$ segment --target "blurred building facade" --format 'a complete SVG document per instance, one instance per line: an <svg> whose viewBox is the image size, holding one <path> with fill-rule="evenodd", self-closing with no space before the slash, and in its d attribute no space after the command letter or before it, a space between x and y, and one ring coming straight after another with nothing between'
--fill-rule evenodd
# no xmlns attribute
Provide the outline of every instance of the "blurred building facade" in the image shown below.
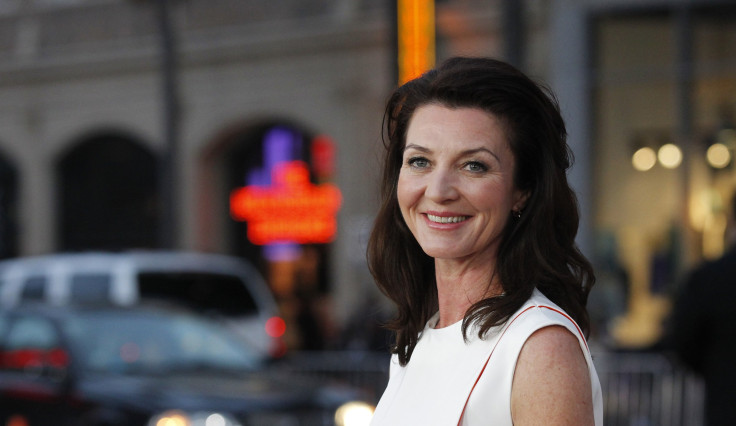
<svg viewBox="0 0 736 426"><path fill-rule="evenodd" d="M376 295L365 265L364 249L372 218L377 207L383 104L396 79L394 0L170 0L169 21L173 30L174 89L166 93L162 73L162 22L157 16L157 0L3 0L0 8L0 257L59 251L167 247L234 254L250 259L261 269L277 295L299 316L301 300L316 304L314 317L327 310L338 324ZM736 179L730 159L718 167L706 163L705 150L718 139L731 155L736 138L729 140L736 104L736 12L729 1L641 0L439 0L435 2L437 60L453 55L482 55L506 58L550 85L559 97L577 161L570 175L584 213L579 242L596 264L600 280L591 301L600 332L617 345L640 347L655 342L671 296L683 271L704 257L717 255L725 247L725 203ZM278 181L272 166L280 161L307 165L310 186L336 185L342 198L332 241L306 238L302 244L256 244L247 235L254 228L231 213L231 193L241 187ZM641 148L656 149L675 144L680 162L635 168L631 156ZM161 177L172 157L176 166L172 178L173 197L167 197ZM162 224L174 226L171 240L161 233Z"/></svg>
<svg viewBox="0 0 736 426"><path fill-rule="evenodd" d="M674 295L678 292L685 275L694 265L723 253L731 239L731 224L727 223L735 181L733 156L736 145L734 130L736 99L736 11L733 2L672 1L668 2L603 2L588 9L589 61L588 130L592 142L590 215L593 225L593 249L599 281L596 297L607 301L609 321L598 324L613 344L631 348L646 348L656 344L662 334Z"/></svg>

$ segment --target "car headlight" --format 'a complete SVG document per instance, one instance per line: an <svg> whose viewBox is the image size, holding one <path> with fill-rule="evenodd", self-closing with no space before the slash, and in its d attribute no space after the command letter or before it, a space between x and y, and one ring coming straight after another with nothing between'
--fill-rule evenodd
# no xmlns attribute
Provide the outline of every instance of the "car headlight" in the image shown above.
<svg viewBox="0 0 736 426"><path fill-rule="evenodd" d="M375 407L364 402L352 401L340 406L335 413L335 422L337 426L368 426L374 413Z"/></svg>
<svg viewBox="0 0 736 426"><path fill-rule="evenodd" d="M239 422L226 413L212 412L204 412L188 413L177 410L171 410L152 417L148 422L148 426L242 426Z"/></svg>

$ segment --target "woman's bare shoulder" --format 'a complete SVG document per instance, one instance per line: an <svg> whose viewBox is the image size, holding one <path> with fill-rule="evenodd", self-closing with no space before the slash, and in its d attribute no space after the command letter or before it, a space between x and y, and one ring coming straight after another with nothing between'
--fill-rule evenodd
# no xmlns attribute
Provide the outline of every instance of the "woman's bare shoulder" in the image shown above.
<svg viewBox="0 0 736 426"><path fill-rule="evenodd" d="M590 374L581 346L577 337L564 327L554 325L542 328L534 332L524 344L518 358L513 380L511 401L514 424L518 426L539 425L594 425L594 420Z"/></svg>

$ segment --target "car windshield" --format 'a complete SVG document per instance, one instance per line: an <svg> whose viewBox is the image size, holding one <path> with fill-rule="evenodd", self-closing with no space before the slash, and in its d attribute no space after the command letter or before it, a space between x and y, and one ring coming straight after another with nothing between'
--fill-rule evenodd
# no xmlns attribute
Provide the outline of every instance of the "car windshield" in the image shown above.
<svg viewBox="0 0 736 426"><path fill-rule="evenodd" d="M257 314L257 308L256 303L246 285L240 277L233 275L198 272L147 272L138 274L139 292L143 300L154 300L159 299L178 302L190 308L201 312L208 311L231 317L244 316Z"/></svg>
<svg viewBox="0 0 736 426"><path fill-rule="evenodd" d="M258 357L247 348L244 342L230 332L225 326L202 317L164 312L89 311L79 313L64 324L83 368L88 370L130 374L161 374L186 371L214 371L251 370L257 367Z"/></svg>

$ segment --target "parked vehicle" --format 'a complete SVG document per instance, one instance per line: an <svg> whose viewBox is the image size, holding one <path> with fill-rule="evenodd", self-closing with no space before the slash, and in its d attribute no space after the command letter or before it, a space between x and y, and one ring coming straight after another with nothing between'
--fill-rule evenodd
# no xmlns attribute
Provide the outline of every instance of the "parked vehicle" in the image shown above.
<svg viewBox="0 0 736 426"><path fill-rule="evenodd" d="M143 426L170 425L210 426L281 425L355 425L368 423L351 423L358 412L371 416L372 408L358 399L358 392L339 385L317 385L278 371L278 364L264 362L225 326L207 317L179 309L139 306L134 308L112 307L54 307L46 305L26 305L0 313L0 425L14 424L60 426Z"/></svg>
<svg viewBox="0 0 736 426"><path fill-rule="evenodd" d="M262 356L273 356L282 353L283 345L274 322L283 324L278 317L278 309L270 290L256 269L242 259L222 255L159 251L134 251L114 253L103 252L59 254L13 259L0 262L0 309L28 302L43 302L55 305L87 303L110 303L123 306L131 306L147 300L160 299L178 302L199 311L217 316L231 325Z"/></svg>

